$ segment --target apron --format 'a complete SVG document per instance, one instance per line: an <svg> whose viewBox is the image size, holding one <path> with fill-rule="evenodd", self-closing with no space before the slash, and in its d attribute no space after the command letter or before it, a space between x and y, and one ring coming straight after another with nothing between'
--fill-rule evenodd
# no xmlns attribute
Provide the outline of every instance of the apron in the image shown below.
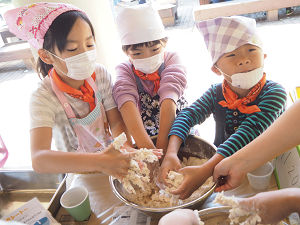
<svg viewBox="0 0 300 225"><path fill-rule="evenodd" d="M76 118L75 114L71 106L68 102L66 97L63 92L59 90L52 78L52 70L50 76L52 88L59 100L64 109L65 112L71 125L74 130L78 140L78 146L77 151L82 152L93 152L100 151L107 147L111 143L113 139L110 132L106 115L103 105L101 101L101 96L95 83L93 79L90 76L87 81L94 91L95 95L95 101L96 105L94 109L85 117L81 118Z"/></svg>
<svg viewBox="0 0 300 225"><path fill-rule="evenodd" d="M229 110L225 107L223 107L217 103L225 99L222 90L222 83L216 85L216 103L215 112L213 116L216 123L216 128L214 144L217 147L221 144L225 142L233 133L235 133L239 126L243 121L242 114L239 110ZM232 113L231 119L232 127L226 126L226 111L231 114ZM257 97L254 101L249 104L250 105L257 105L258 103L258 99ZM263 91L262 89L261 94Z"/></svg>
<svg viewBox="0 0 300 225"><path fill-rule="evenodd" d="M85 117L80 119L77 119L73 111L64 94L58 88L53 81L50 74L52 88L62 105L71 125L75 131L78 141L78 147L77 151L93 152L102 150L110 144L113 139L110 133L108 124L100 93L94 81L91 77L87 79L87 81L93 89L95 94L95 101L96 105L94 110ZM83 186L88 189L91 208L93 212L89 219L88 225L96 225L100 224L103 217L99 217L100 213L114 205L119 205L120 202L113 193L108 180L108 176L102 173L88 174L77 174L69 173L66 179L67 190L68 189L74 186Z"/></svg>
<svg viewBox="0 0 300 225"><path fill-rule="evenodd" d="M217 147L228 139L231 134L227 133L226 128L226 108L221 106L218 102L225 99L222 92L222 83L216 86L216 103L215 112L213 116L216 123L216 128L214 144Z"/></svg>
<svg viewBox="0 0 300 225"><path fill-rule="evenodd" d="M157 94L153 96L152 96L147 92L145 91L143 86L139 77L135 74L136 82L138 90L139 98L139 107L141 116L145 129L147 132L149 136L153 136L158 135L159 129L159 117L160 109L159 102L160 96ZM183 108L187 107L188 104L185 98L182 96L176 103L177 107L176 112L176 116ZM161 73L164 69L165 67L163 63L158 70L159 77Z"/></svg>
<svg viewBox="0 0 300 225"><path fill-rule="evenodd" d="M8 151L1 137L1 134L0 136L0 153L4 155L2 159L0 159L0 167L1 169L4 165L8 157Z"/></svg>

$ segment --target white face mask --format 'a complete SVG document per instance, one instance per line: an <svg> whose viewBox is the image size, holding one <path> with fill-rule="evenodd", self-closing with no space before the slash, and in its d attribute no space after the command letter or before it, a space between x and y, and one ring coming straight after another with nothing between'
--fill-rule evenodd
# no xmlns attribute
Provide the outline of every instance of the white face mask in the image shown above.
<svg viewBox="0 0 300 225"><path fill-rule="evenodd" d="M216 67L223 75L231 78L232 82L231 81L232 86L237 87L243 89L249 89L253 87L255 85L262 79L263 75L263 67L264 66L260 67L251 71L243 73L237 73L230 76L224 73L218 68Z"/></svg>
<svg viewBox="0 0 300 225"><path fill-rule="evenodd" d="M66 74L62 71L59 69L63 74L75 80L84 80L90 77L94 72L95 71L97 54L96 49L92 49L94 50L87 51L77 55L63 59L59 57L48 51L50 54L59 59L65 62L68 70L67 74Z"/></svg>
<svg viewBox="0 0 300 225"><path fill-rule="evenodd" d="M146 58L142 59L132 59L132 64L134 65L135 69L140 71L146 74L150 74L156 71L157 71L164 61L164 51L161 51L161 52L151 57Z"/></svg>

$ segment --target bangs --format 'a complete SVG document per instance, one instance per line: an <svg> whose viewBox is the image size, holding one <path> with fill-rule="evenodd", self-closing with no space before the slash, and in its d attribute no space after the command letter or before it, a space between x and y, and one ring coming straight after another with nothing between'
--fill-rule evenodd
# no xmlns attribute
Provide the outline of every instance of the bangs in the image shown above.
<svg viewBox="0 0 300 225"><path fill-rule="evenodd" d="M141 43L130 45L123 45L122 48L123 51L126 52L130 49L133 50L137 50L137 48L144 47L144 46L148 47L148 48L156 45L159 44L163 45L165 47L168 40L168 39L166 36L165 38L158 40L152 41Z"/></svg>

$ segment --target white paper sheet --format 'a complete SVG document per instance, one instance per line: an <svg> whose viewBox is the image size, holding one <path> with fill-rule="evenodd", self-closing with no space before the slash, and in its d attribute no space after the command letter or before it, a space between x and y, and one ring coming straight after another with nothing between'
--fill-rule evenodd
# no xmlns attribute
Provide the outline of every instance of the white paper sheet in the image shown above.
<svg viewBox="0 0 300 225"><path fill-rule="evenodd" d="M127 224L134 225L150 225L151 221L151 217L146 215L135 209L129 206L122 206L120 207L116 207L114 211L117 212L112 218L112 220L110 224L108 225L129 225Z"/></svg>
<svg viewBox="0 0 300 225"><path fill-rule="evenodd" d="M43 225L57 225L61 224L57 222L52 216L49 211L46 210L42 205L37 198L33 198L33 199L29 201L22 206L11 213L7 215L0 219L7 221L16 221L24 223L28 225L38 225L36 224ZM47 219L43 218L46 217Z"/></svg>

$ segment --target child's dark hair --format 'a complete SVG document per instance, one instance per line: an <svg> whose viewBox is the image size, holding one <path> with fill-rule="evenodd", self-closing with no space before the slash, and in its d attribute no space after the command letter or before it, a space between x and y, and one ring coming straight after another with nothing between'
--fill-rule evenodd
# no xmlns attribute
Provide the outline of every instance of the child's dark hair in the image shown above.
<svg viewBox="0 0 300 225"><path fill-rule="evenodd" d="M145 46L148 47L156 45L160 43L161 44L165 47L167 43L168 39L167 37L163 38L158 40L152 41L141 43L130 45L124 45L122 46L122 50L126 53L128 49L132 48L134 50L137 48Z"/></svg>
<svg viewBox="0 0 300 225"><path fill-rule="evenodd" d="M75 22L78 18L82 19L86 22L87 22L90 27L92 34L95 38L93 26L87 16L82 12L73 10L74 11L68 11L58 16L52 23L49 28L44 37L43 49L45 49L53 53L55 45L61 53L64 50L67 42L67 37L73 26ZM37 70L40 76L41 74L43 78L47 76L49 70L54 66L44 63L39 57L37 64Z"/></svg>

